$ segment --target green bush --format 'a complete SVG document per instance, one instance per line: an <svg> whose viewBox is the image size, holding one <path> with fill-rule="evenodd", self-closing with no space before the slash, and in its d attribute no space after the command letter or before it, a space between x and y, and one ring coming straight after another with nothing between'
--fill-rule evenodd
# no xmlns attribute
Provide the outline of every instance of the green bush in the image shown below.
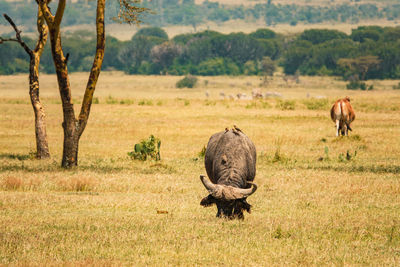
<svg viewBox="0 0 400 267"><path fill-rule="evenodd" d="M346 88L349 90L358 90L356 89L366 90L366 88L367 88L365 83L364 82L356 81L352 81L346 85Z"/></svg>
<svg viewBox="0 0 400 267"><path fill-rule="evenodd" d="M186 76L182 79L177 82L176 85L177 88L193 88L196 84L198 80L197 77L196 77L189 75L187 76Z"/></svg>
<svg viewBox="0 0 400 267"><path fill-rule="evenodd" d="M206 146L203 146L203 147L199 153L198 154L199 159L200 158L204 158L205 156L206 150Z"/></svg>
<svg viewBox="0 0 400 267"><path fill-rule="evenodd" d="M160 154L160 150L161 142L159 138L154 137L154 135L150 135L150 136L147 140L143 139L140 143L134 145L134 151L128 152L128 154L132 159L145 161L149 158L157 161L161 159Z"/></svg>

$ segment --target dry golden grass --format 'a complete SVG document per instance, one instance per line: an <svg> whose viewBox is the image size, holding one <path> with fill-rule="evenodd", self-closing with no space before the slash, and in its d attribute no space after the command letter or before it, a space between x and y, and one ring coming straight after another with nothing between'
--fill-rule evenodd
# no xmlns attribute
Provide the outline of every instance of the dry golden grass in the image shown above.
<svg viewBox="0 0 400 267"><path fill-rule="evenodd" d="M47 114L48 133L52 158L44 161L33 160L30 153L35 149L32 108L29 101L26 75L0 76L0 265L44 265L101 266L124 265L181 266L206 265L218 266L319 265L375 265L398 266L400 261L400 91L391 88L400 81L372 81L375 91L347 91L342 80L324 77L300 77L300 83L286 83L278 73L267 87L260 90L282 93L282 99L246 100L240 101L220 100L219 94L251 93L252 89L259 87L259 77L200 77L198 86L193 89L177 89L174 84L182 77L166 76L128 76L118 72L102 72L95 95L100 104L93 104L88 124L80 142L79 167L69 171L59 168L62 149L61 107L54 75L41 75L41 95ZM203 160L197 156L212 134L234 124L238 125L255 143L258 155L256 181L259 190L248 200L253 206L252 214L245 214L245 221L228 221L215 218L216 208L202 208L198 203L207 194L198 177L205 173ZM333 122L329 119L329 109L334 100L349 95L357 116L349 138L336 138ZM135 144L152 133L161 139L161 163L132 161L127 154ZM87 73L71 74L73 97L79 103L87 80ZM346 161L347 151L354 157ZM210 98L206 100L205 91L209 92ZM316 98L325 95L326 100Z"/></svg>

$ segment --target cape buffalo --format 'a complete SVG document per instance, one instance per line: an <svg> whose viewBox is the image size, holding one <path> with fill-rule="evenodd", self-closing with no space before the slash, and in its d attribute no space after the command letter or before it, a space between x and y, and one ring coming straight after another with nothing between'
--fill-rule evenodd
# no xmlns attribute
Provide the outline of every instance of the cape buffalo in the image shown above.
<svg viewBox="0 0 400 267"><path fill-rule="evenodd" d="M335 122L336 126L336 136L343 135L343 136L347 136L348 134L348 130L352 131L350 124L355 118L355 114L353 109L350 103L350 99L349 97L345 97L345 98L337 100L332 107L330 112L332 121Z"/></svg>
<svg viewBox="0 0 400 267"><path fill-rule="evenodd" d="M244 219L243 209L250 213L251 205L247 203L246 198L255 192L258 187L252 183L256 174L256 150L254 145L250 139L238 128L234 125L234 129L222 131L211 136L206 149L205 158L205 168L210 181L203 175L199 176L202 182L210 194L206 197L202 199L200 205L205 207L210 206L215 203L218 209L217 217L235 218Z"/></svg>

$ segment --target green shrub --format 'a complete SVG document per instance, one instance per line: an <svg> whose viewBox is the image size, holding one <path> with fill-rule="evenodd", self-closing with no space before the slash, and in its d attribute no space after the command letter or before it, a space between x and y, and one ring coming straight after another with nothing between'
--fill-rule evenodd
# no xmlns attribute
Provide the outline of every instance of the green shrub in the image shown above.
<svg viewBox="0 0 400 267"><path fill-rule="evenodd" d="M350 83L346 85L346 88L350 90L355 90L359 89L364 90L373 90L373 85L369 85L371 86L367 87L366 83L358 81L351 81Z"/></svg>
<svg viewBox="0 0 400 267"><path fill-rule="evenodd" d="M198 154L199 159L200 158L204 158L205 156L206 150L206 146L203 146L203 147L199 153Z"/></svg>
<svg viewBox="0 0 400 267"><path fill-rule="evenodd" d="M197 77L196 77L189 75L187 76L186 76L182 79L177 82L176 85L177 88L193 88L196 84L198 80Z"/></svg>
<svg viewBox="0 0 400 267"><path fill-rule="evenodd" d="M140 143L134 145L134 151L128 152L128 154L132 159L146 161L148 157L149 158L157 161L161 159L160 154L160 150L161 142L159 138L154 137L154 135L150 135L150 136L147 140L143 139Z"/></svg>

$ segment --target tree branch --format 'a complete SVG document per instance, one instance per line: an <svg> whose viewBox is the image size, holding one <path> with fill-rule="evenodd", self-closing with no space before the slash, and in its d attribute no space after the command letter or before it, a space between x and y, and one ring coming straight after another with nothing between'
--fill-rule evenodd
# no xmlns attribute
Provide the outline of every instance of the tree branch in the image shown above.
<svg viewBox="0 0 400 267"><path fill-rule="evenodd" d="M105 0L98 0L97 3L96 28L97 43L96 50L96 54L94 60L89 77L83 100L79 117L79 135L81 135L86 126L89 115L92 102L93 96L98 78L100 73L103 60L104 56L105 44L105 27L104 22L105 4Z"/></svg>
<svg viewBox="0 0 400 267"><path fill-rule="evenodd" d="M44 15L39 5L38 7L37 24L37 28L39 35L38 40L36 46L34 50L34 53L38 53L39 57L40 57L43 51L45 45L47 41L48 35L48 28L45 23L45 20Z"/></svg>
<svg viewBox="0 0 400 267"><path fill-rule="evenodd" d="M19 43L30 56L34 55L33 54L33 52L26 44L22 39L20 35L21 32L17 27L13 21L7 14L3 14L3 15L13 28L16 33L16 39L8 38L5 39L0 37L0 44L6 41L14 41Z"/></svg>
<svg viewBox="0 0 400 267"><path fill-rule="evenodd" d="M60 25L62 20L66 4L66 0L59 0L59 3L57 9L56 14L54 18L54 26L57 28L59 28Z"/></svg>
<svg viewBox="0 0 400 267"><path fill-rule="evenodd" d="M43 13L43 15L49 27L53 27L54 21L54 17L51 12L49 7L48 6L48 1L44 0L37 0L37 4L38 4Z"/></svg>
<svg viewBox="0 0 400 267"><path fill-rule="evenodd" d="M16 39L10 38L6 38L0 37L0 44L5 43L3 42L11 41L18 42L18 40Z"/></svg>

